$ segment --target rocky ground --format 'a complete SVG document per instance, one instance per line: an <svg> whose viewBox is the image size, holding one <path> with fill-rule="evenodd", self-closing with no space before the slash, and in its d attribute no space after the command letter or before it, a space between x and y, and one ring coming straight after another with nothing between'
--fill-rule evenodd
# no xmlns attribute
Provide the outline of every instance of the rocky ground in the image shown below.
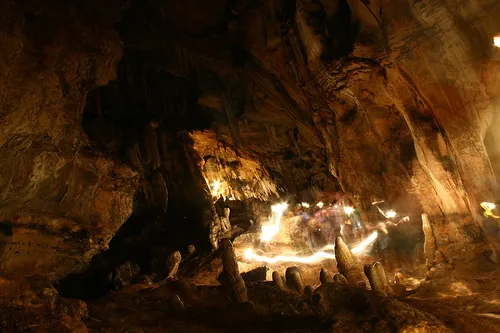
<svg viewBox="0 0 500 333"><path fill-rule="evenodd" d="M170 268L178 275L155 283L145 276L128 277L125 272L134 273L131 265L124 267L120 275L114 275L114 284L120 278L119 288L102 297L85 302L60 297L50 282L42 277L33 277L21 283L2 280L0 327L3 332L238 332L500 332L500 288L497 282L500 277L500 270L485 257L463 266L451 264L438 258L430 268L422 267L421 272L427 271L427 276L410 276L399 272L393 277L389 272L385 273L379 264L365 264L364 272L351 253L340 246L336 247L338 274L325 269L321 274L317 268L305 267L287 269L284 275L274 272L272 281L266 280L265 270L240 274L237 269L232 245L224 243L221 249L200 260L193 259L190 264L208 265L221 285L197 285L173 264ZM222 268L215 264L222 257ZM463 267L475 267L473 272ZM314 272L316 276L315 281L310 280ZM301 270L308 278L303 280Z"/></svg>

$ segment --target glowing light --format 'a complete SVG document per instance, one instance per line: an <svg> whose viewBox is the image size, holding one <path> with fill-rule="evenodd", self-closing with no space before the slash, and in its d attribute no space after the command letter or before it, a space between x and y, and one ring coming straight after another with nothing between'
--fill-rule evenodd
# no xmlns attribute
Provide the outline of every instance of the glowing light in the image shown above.
<svg viewBox="0 0 500 333"><path fill-rule="evenodd" d="M494 203L486 202L481 202L480 205L484 210L483 214L486 218L490 217L498 219L500 218L500 216L499 216L492 212L492 211L496 209L496 205Z"/></svg>
<svg viewBox="0 0 500 333"><path fill-rule="evenodd" d="M286 203L279 203L281 204L276 204L272 206L271 207L272 212L280 215L280 218L283 213L288 207L288 204Z"/></svg>
<svg viewBox="0 0 500 333"><path fill-rule="evenodd" d="M214 181L210 187L211 193L213 197L218 197L219 195L219 191L221 187L221 182L217 180L215 181Z"/></svg>
<svg viewBox="0 0 500 333"><path fill-rule="evenodd" d="M497 206L493 203L487 202L482 202L481 205L484 209L491 210L495 209L496 207Z"/></svg>
<svg viewBox="0 0 500 333"><path fill-rule="evenodd" d="M372 205L377 205L385 202L385 200L377 200L373 202L372 201Z"/></svg>
<svg viewBox="0 0 500 333"><path fill-rule="evenodd" d="M331 259L335 259L335 255L326 251L334 250L334 244L329 244L324 247L319 251L309 256L285 255L270 256L260 255L256 253L253 249L247 248L244 253L244 259L250 260L272 264L280 262L291 262L307 264L319 263L325 260ZM358 255L363 253L378 237L378 233L375 231L366 238L350 251L355 255Z"/></svg>
<svg viewBox="0 0 500 333"><path fill-rule="evenodd" d="M301 206L305 208L309 208L310 206L308 203L304 202L303 203L302 201Z"/></svg>
<svg viewBox="0 0 500 333"><path fill-rule="evenodd" d="M379 201L377 202L373 202L372 205L376 206L376 207L378 210L385 218L390 219L395 218L397 215L396 211L392 210L392 209L387 211L383 211L378 205L380 203L385 202L383 201Z"/></svg>
<svg viewBox="0 0 500 333"><path fill-rule="evenodd" d="M315 205L321 209L322 207L323 209L324 203L323 202L319 202Z"/></svg>
<svg viewBox="0 0 500 333"><path fill-rule="evenodd" d="M394 210L389 210L385 212L384 216L387 218L395 218L397 214Z"/></svg>
<svg viewBox="0 0 500 333"><path fill-rule="evenodd" d="M493 43L495 47L499 47L500 49L500 36L496 36L493 38L493 42L495 43Z"/></svg>
<svg viewBox="0 0 500 333"><path fill-rule="evenodd" d="M261 229L261 240L265 242L270 242L279 231L281 218L288 207L288 203L279 203L281 204L276 204L271 207L271 209L274 214L274 223L269 225L263 225Z"/></svg>
<svg viewBox="0 0 500 333"><path fill-rule="evenodd" d="M344 209L344 211L346 215L350 215L354 212L354 208L349 206L345 206Z"/></svg>
<svg viewBox="0 0 500 333"><path fill-rule="evenodd" d="M278 232L279 230L279 226L277 226L274 224L270 225L263 225L261 228L261 240L265 242L269 242Z"/></svg>

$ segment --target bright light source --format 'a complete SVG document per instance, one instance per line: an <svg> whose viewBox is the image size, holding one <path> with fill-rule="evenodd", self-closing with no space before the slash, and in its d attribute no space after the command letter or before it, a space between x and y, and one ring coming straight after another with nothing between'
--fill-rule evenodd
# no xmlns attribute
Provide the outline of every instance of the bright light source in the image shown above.
<svg viewBox="0 0 500 333"><path fill-rule="evenodd" d="M500 216L497 215L492 212L492 211L496 209L496 205L494 203L488 202L481 202L480 205L484 210L484 211L483 215L487 218L492 217L497 219L500 218Z"/></svg>
<svg viewBox="0 0 500 333"><path fill-rule="evenodd" d="M384 214L386 218L395 218L397 214L394 210L389 210L384 213L386 214Z"/></svg>
<svg viewBox="0 0 500 333"><path fill-rule="evenodd" d="M310 206L308 203L304 202L303 203L302 201L301 206L305 208L309 208Z"/></svg>
<svg viewBox="0 0 500 333"><path fill-rule="evenodd" d="M277 224L273 224L271 225L263 225L261 228L261 240L264 242L268 242L277 234L279 230L279 226L275 225Z"/></svg>
<svg viewBox="0 0 500 333"><path fill-rule="evenodd" d="M354 212L354 208L349 206L345 206L344 209L344 211L346 215L350 215Z"/></svg>
<svg viewBox="0 0 500 333"><path fill-rule="evenodd" d="M372 205L376 205L386 202L383 200L376 200L372 202Z"/></svg>
<svg viewBox="0 0 500 333"><path fill-rule="evenodd" d="M496 205L493 203L487 202L483 202L482 201L481 206L484 208L488 210L492 210L496 208Z"/></svg>
<svg viewBox="0 0 500 333"><path fill-rule="evenodd" d="M499 47L500 49L500 36L496 36L493 38L493 42L495 43L493 43L495 47Z"/></svg>
<svg viewBox="0 0 500 333"><path fill-rule="evenodd" d="M284 212L288 207L288 203L280 203L272 206L271 205L271 209L274 214L274 224L264 225L261 228L261 240L265 242L270 242L279 231L281 218Z"/></svg>
<svg viewBox="0 0 500 333"><path fill-rule="evenodd" d="M319 251L309 256L298 256L294 254L287 255L287 254L272 256L259 255L252 248L247 248L244 253L244 259L260 262L264 262L270 264L281 262L291 262L308 264L321 262L330 259L335 259L335 254L326 251L334 250L334 244L329 244ZM352 254L357 255L361 255L368 251L370 245L374 243L377 238L378 233L375 231L362 241L358 245L351 249Z"/></svg>
<svg viewBox="0 0 500 333"><path fill-rule="evenodd" d="M324 205L324 203L323 202L319 202L315 205L321 209Z"/></svg>
<svg viewBox="0 0 500 333"><path fill-rule="evenodd" d="M221 182L217 180L216 181L215 180L211 186L211 193L213 197L218 197L220 188L221 186Z"/></svg>
<svg viewBox="0 0 500 333"><path fill-rule="evenodd" d="M278 203L280 204L276 204L272 206L271 205L271 209L273 213L276 213L281 215L287 209L288 205L287 203Z"/></svg>

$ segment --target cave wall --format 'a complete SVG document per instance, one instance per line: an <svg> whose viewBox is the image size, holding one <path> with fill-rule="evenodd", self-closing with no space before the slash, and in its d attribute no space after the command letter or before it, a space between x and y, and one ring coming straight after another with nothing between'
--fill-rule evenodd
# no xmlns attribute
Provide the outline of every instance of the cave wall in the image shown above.
<svg viewBox="0 0 500 333"><path fill-rule="evenodd" d="M491 45L498 28L495 18L500 8L494 1L416 1L302 0L293 2L276 0L268 2L237 1L232 3L220 2L209 5L194 1L185 6L197 5L206 15L189 15L181 24L167 5L153 1L135 5L134 20L149 18L150 25L144 24L131 35L134 47L152 52L156 69L184 80L196 82L196 88L202 92L199 102L212 112L214 119L212 127L220 144L250 155L270 174L278 188L290 193L307 193L312 188L325 192L345 191L367 221L381 218L371 202L381 199L419 225L421 212L429 213L440 244L482 242L485 230L479 203L497 199L495 138L491 124L495 116L494 99L497 93L497 79L493 72L499 52ZM496 235L486 234L491 242L496 242ZM139 37L147 34L153 37L147 41ZM149 16L136 13L145 10ZM160 37L159 31L169 31Z"/></svg>
<svg viewBox="0 0 500 333"><path fill-rule="evenodd" d="M495 201L498 195L498 185L484 141L495 111L492 101L496 88L494 84L485 85L483 73L498 52L492 45L492 38L499 29L496 18L500 9L496 1L469 1L465 3L452 1L303 1L292 8L283 2L277 1L251 8L239 17L246 47L269 75L279 79L284 91L314 124L311 128L321 140L331 172L365 217L373 217L371 202L374 198L387 200L399 211L410 214L418 220L418 214L425 211L431 215L440 244L474 242L482 239L480 201ZM263 25L269 18L274 24ZM497 235L487 235L493 242Z"/></svg>
<svg viewBox="0 0 500 333"><path fill-rule="evenodd" d="M84 266L97 253L106 249L111 238L132 213L132 203L138 176L127 166L90 148L88 139L80 124L87 92L96 85L104 85L115 78L117 65L122 53L121 40L112 26L120 17L120 1L111 1L104 6L97 1L89 1L79 6L73 3L25 1L21 2L3 2L0 6L0 44L0 104L2 108L0 116L0 184L1 188L0 219L2 226L0 236L0 269L5 276L47 275L54 280Z"/></svg>
<svg viewBox="0 0 500 333"><path fill-rule="evenodd" d="M163 129L170 133L211 128L220 145L230 147L237 156L250 156L281 192L290 193L332 192L345 191L367 221L378 216L371 202L381 198L417 223L421 212L429 213L440 244L482 241L480 201L494 201L498 194L497 108L498 88L498 51L492 47L492 37L500 28L496 19L500 6L494 0L461 2L453 0L390 1L380 0L220 1L209 4L194 0L180 6L190 13L181 19L175 9L181 3L150 0L138 3L115 1L104 5L92 0L83 5L28 1L2 4L0 100L2 107L0 133L2 197L1 208L2 233L0 265L7 274L47 274L56 279L87 263L94 254L106 248L111 238L132 212L135 189L140 182L138 208L162 214L196 192L203 202L206 185L200 174L187 178L194 187L172 204L170 193L183 193L182 183L166 173L183 174L200 160L172 164L168 155L160 156ZM109 134L109 139L90 141L80 125L88 91L114 79L124 45L131 57L120 63L128 90L108 88L128 97L116 102L118 112L128 109L122 120L134 113L145 115L136 126L114 129L108 125L118 118L108 119L97 132ZM88 99L103 120L109 115L98 94ZM137 137L126 143L127 129L140 132ZM173 154L180 158L192 142ZM172 147L180 143L174 135L169 138ZM192 151L181 158L196 159ZM150 76L130 75L144 70ZM195 16L189 8L199 8ZM168 165L174 169L157 171ZM495 234L485 235L494 242ZM191 105L196 97L199 107Z"/></svg>

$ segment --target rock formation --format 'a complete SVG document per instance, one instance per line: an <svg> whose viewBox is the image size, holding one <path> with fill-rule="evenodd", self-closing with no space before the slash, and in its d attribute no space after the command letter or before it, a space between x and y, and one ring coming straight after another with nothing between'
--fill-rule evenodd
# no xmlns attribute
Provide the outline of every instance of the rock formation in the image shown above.
<svg viewBox="0 0 500 333"><path fill-rule="evenodd" d="M360 287L364 287L366 284L366 279L363 274L356 259L351 252L343 240L342 237L338 236L335 242L335 254L337 265L338 270L351 285Z"/></svg>
<svg viewBox="0 0 500 333"><path fill-rule="evenodd" d="M141 331L136 322L156 326L143 329L201 330L189 321L191 315L215 331L232 329L241 322L256 331L276 322L282 331L316 329L317 321L329 321L333 330L366 332L390 330L421 331L495 331L498 310L486 290L496 297L496 266L500 253L498 214L483 214L482 202L498 203L500 168L499 106L500 88L500 49L492 44L500 29L498 0L326 0L220 1L182 0L40 1L29 0L0 2L0 331L85 332L85 303L57 295L86 299L97 316L86 319L90 330ZM285 280L274 266L273 282L262 281L262 277L242 279L231 239L243 234L259 251L268 246L255 236L266 221L270 204L279 198L295 204L328 198L328 204L343 200L359 212L361 222L371 226L388 217L373 203L382 200L407 221L393 228L380 228L369 263L380 258L391 274L396 267L436 281L426 281L417 299L395 300L415 291L400 274L393 289L380 262L366 266L367 281L361 265L342 238L336 237L335 253L339 274L321 270L319 288L295 267L287 268ZM165 310L163 319L117 315L117 310L154 314L157 308ZM428 271L420 272L418 250L423 247ZM187 286L196 274L213 286ZM461 305L476 293L479 304ZM229 314L222 325L214 324L222 314ZM429 298L443 298L434 306ZM232 310L225 296L236 304Z"/></svg>
<svg viewBox="0 0 500 333"><path fill-rule="evenodd" d="M97 2L90 2L80 9L74 4L57 4L51 10L49 5L10 3L2 4L2 29L0 40L4 47L0 52L0 103L2 107L0 133L0 157L1 186L0 221L4 225L1 243L0 269L5 276L45 275L53 279L60 278L77 269L85 267L94 255L106 249L111 239L132 213L132 202L137 182L137 174L118 160L91 148L88 138L82 129L81 122L87 92L96 86L101 86L116 78L116 68L122 54L121 40L112 25L120 19L120 6L116 3L110 4L102 11ZM93 12L91 24L85 12Z"/></svg>
<svg viewBox="0 0 500 333"><path fill-rule="evenodd" d="M221 243L223 270L218 279L221 283L231 299L235 302L244 303L248 300L247 296L247 292L245 283L242 277L239 273L238 266L236 258L232 244L229 239L223 239Z"/></svg>

